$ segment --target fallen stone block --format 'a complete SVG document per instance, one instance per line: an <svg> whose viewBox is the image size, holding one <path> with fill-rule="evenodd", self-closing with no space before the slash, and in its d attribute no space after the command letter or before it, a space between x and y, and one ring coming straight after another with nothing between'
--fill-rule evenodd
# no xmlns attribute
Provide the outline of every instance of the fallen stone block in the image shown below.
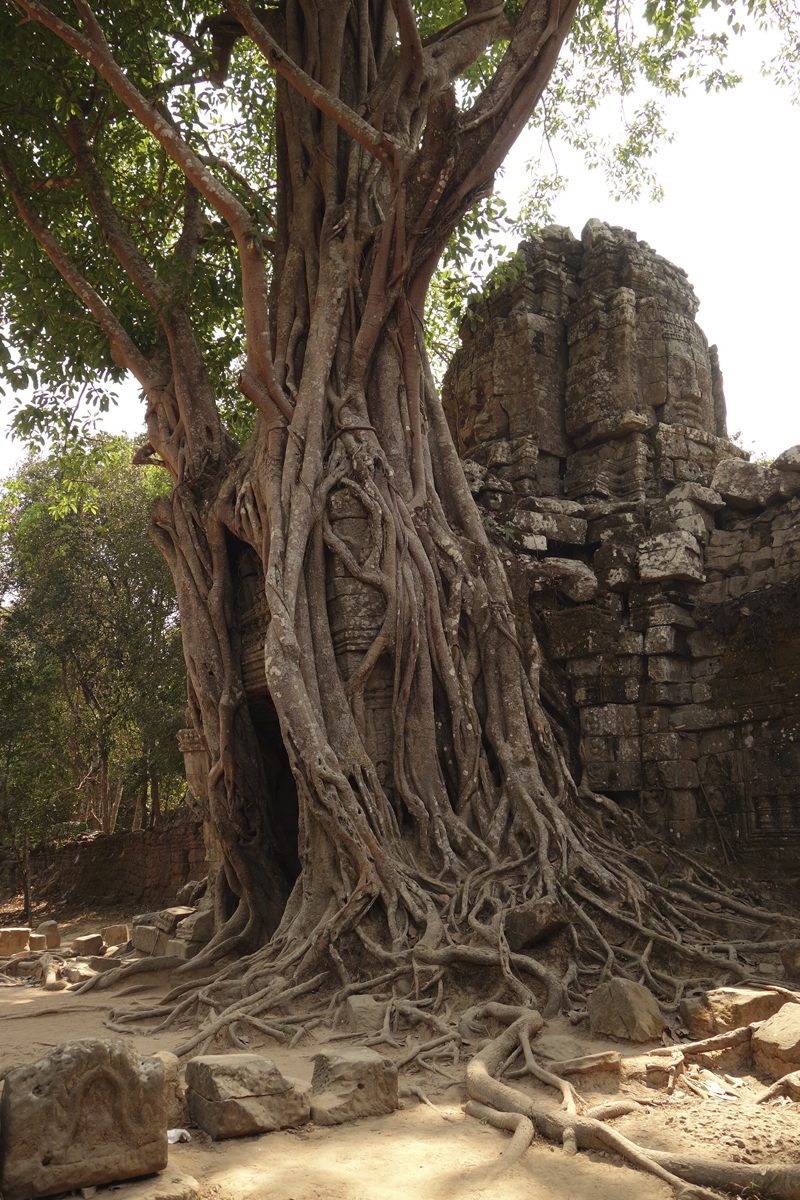
<svg viewBox="0 0 800 1200"><path fill-rule="evenodd" d="M106 927L102 931L102 937L107 946L119 946L127 942L130 937L129 929L127 924L118 924Z"/></svg>
<svg viewBox="0 0 800 1200"><path fill-rule="evenodd" d="M215 923L214 912L212 908L197 910L177 923L175 936L188 942L207 943L214 934Z"/></svg>
<svg viewBox="0 0 800 1200"><path fill-rule="evenodd" d="M157 1051L154 1056L162 1061L165 1072L165 1091L166 1119L168 1130L184 1126L188 1115L185 1090L181 1082L180 1073L180 1062L176 1055L168 1051Z"/></svg>
<svg viewBox="0 0 800 1200"><path fill-rule="evenodd" d="M800 1069L800 1004L791 1002L786 1004L773 1016L753 1032L751 1040L754 1067L758 1071L775 1080Z"/></svg>
<svg viewBox="0 0 800 1200"><path fill-rule="evenodd" d="M349 997L346 1003L346 1013L350 1027L354 1032L365 1033L379 1032L383 1027L388 1002L381 1002L371 995L354 995Z"/></svg>
<svg viewBox="0 0 800 1200"><path fill-rule="evenodd" d="M700 1038L737 1029L756 1021L766 1020L779 1011L787 1002L787 996L772 991L752 989L741 987L725 987L706 991L697 996L684 997L680 1004L681 1017L691 1033Z"/></svg>
<svg viewBox="0 0 800 1200"><path fill-rule="evenodd" d="M118 1039L89 1039L61 1044L35 1063L13 1070L6 1078L0 1108L0 1187L5 1200L34 1200L38 1197L133 1178L163 1170L168 1163L164 1090L164 1064L157 1059L141 1056L134 1047Z"/></svg>
<svg viewBox="0 0 800 1200"><path fill-rule="evenodd" d="M800 982L800 940L793 940L785 944L780 951L780 956L784 971L785 978L793 982Z"/></svg>
<svg viewBox="0 0 800 1200"><path fill-rule="evenodd" d="M69 983L74 984L84 983L98 974L87 962L73 963L66 963L61 969L62 977L66 978Z"/></svg>
<svg viewBox="0 0 800 1200"><path fill-rule="evenodd" d="M615 978L598 986L589 996L587 1002L592 1032L620 1039L643 1042L659 1039L664 1031L665 1025L656 998L648 989L633 981Z"/></svg>
<svg viewBox="0 0 800 1200"><path fill-rule="evenodd" d="M0 929L0 955L9 955L27 951L32 930L28 927L5 927Z"/></svg>
<svg viewBox="0 0 800 1200"><path fill-rule="evenodd" d="M55 920L48 920L41 923L37 928L36 932L45 936L47 940L47 949L53 949L60 948L61 940L58 924Z"/></svg>
<svg viewBox="0 0 800 1200"><path fill-rule="evenodd" d="M201 943L185 941L179 938L172 938L168 940L164 953L169 956L175 956L188 961L197 955L202 947Z"/></svg>
<svg viewBox="0 0 800 1200"><path fill-rule="evenodd" d="M116 969L120 966L119 960L106 956L98 956L89 956L87 965L96 973L101 973Z"/></svg>
<svg viewBox="0 0 800 1200"><path fill-rule="evenodd" d="M36 953L45 951L47 948L47 937L43 934L31 933L29 939L29 950Z"/></svg>
<svg viewBox="0 0 800 1200"><path fill-rule="evenodd" d="M134 925L131 941L133 948L151 956L165 955L168 942L168 936L154 926L144 925Z"/></svg>
<svg viewBox="0 0 800 1200"><path fill-rule="evenodd" d="M175 906L159 911L154 922L155 927L159 930L169 935L173 935L179 922L192 915L195 910L187 906Z"/></svg>
<svg viewBox="0 0 800 1200"><path fill-rule="evenodd" d="M193 895L194 891L198 888L201 881L195 880L189 880L177 890L176 897L176 901L178 905L188 905Z"/></svg>
<svg viewBox="0 0 800 1200"><path fill-rule="evenodd" d="M256 1054L201 1055L189 1061L186 1068L186 1101L191 1118L215 1140L245 1136L303 1125L310 1119L310 1086L298 1080L284 1077L272 1061Z"/></svg>
<svg viewBox="0 0 800 1200"><path fill-rule="evenodd" d="M362 1046L343 1049L322 1051L315 1056L312 1080L311 1117L317 1125L334 1125L367 1116L374 1116L392 1112L399 1108L397 1070L392 1061L371 1049Z"/></svg>
<svg viewBox="0 0 800 1200"><path fill-rule="evenodd" d="M513 908L507 913L505 921L505 933L510 949L515 952L521 951L541 941L565 928L569 925L569 919L566 913L555 897L545 897Z"/></svg>
<svg viewBox="0 0 800 1200"><path fill-rule="evenodd" d="M781 453L774 461L772 465L774 469L787 471L800 472L800 445L796 445Z"/></svg>
<svg viewBox="0 0 800 1200"><path fill-rule="evenodd" d="M81 936L73 940L71 947L72 951L77 955L97 955L104 949L104 943L102 934L98 933Z"/></svg>

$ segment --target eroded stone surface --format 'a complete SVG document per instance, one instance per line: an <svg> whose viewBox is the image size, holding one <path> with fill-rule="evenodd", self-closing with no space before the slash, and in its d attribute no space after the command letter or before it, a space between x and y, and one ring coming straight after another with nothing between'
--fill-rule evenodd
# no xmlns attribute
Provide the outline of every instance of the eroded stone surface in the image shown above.
<svg viewBox="0 0 800 1200"><path fill-rule="evenodd" d="M511 951L522 951L554 934L569 925L569 919L563 908L554 897L544 897L539 900L515 907L507 913L505 921L505 933Z"/></svg>
<svg viewBox="0 0 800 1200"><path fill-rule="evenodd" d="M164 1065L158 1059L143 1057L129 1043L109 1038L63 1043L36 1062L8 1073L0 1106L0 1187L5 1200L24 1200L145 1175L165 1169L168 1160Z"/></svg>
<svg viewBox="0 0 800 1200"><path fill-rule="evenodd" d="M367 1047L350 1047L334 1050L321 1051L315 1056L312 1083L311 1118L318 1125L334 1125L366 1116L373 1116L393 1112L399 1107L397 1070L391 1060Z"/></svg>
<svg viewBox="0 0 800 1200"><path fill-rule="evenodd" d="M739 1028L754 1022L768 1019L780 1010L787 1002L787 996L772 991L733 987L725 987L706 991L698 996L687 997L682 1000L680 1006L681 1015L690 1032L698 1038L709 1036Z"/></svg>
<svg viewBox="0 0 800 1200"><path fill-rule="evenodd" d="M129 927L125 924L118 924L106 927L101 931L104 942L109 946L120 946L126 943L130 939Z"/></svg>
<svg viewBox="0 0 800 1200"><path fill-rule="evenodd" d="M379 1001L370 995L354 995L348 998L345 1008L350 1028L355 1032L362 1032L367 1033L380 1031L383 1026L387 1005L387 1001Z"/></svg>
<svg viewBox="0 0 800 1200"><path fill-rule="evenodd" d="M310 1087L301 1081L284 1077L272 1061L258 1055L231 1055L200 1055L189 1062L186 1069L186 1099L190 1116L216 1140L300 1126L308 1121L310 1113Z"/></svg>
<svg viewBox="0 0 800 1200"><path fill-rule="evenodd" d="M27 950L31 929L27 927L5 927L0 930L0 954L9 955Z"/></svg>
<svg viewBox="0 0 800 1200"><path fill-rule="evenodd" d="M97 933L80 936L74 939L71 945L72 952L78 955L97 955L104 949L104 942L102 934Z"/></svg>
<svg viewBox="0 0 800 1200"><path fill-rule="evenodd" d="M592 1032L635 1042L644 1042L659 1039L665 1027L655 996L646 988L631 980L616 978L600 985L590 993L587 1002Z"/></svg>
<svg viewBox="0 0 800 1200"><path fill-rule="evenodd" d="M754 1032L751 1039L754 1066L757 1070L773 1079L777 1079L800 1069L800 1003L788 1003Z"/></svg>
<svg viewBox="0 0 800 1200"><path fill-rule="evenodd" d="M56 949L60 947L61 943L60 932L56 920L48 920L41 923L37 928L36 932L45 936L47 940L47 949Z"/></svg>

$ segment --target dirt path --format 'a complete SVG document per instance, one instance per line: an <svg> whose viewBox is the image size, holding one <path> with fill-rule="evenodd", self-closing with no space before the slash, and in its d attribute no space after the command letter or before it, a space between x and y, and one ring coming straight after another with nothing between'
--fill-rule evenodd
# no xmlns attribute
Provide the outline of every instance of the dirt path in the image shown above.
<svg viewBox="0 0 800 1200"><path fill-rule="evenodd" d="M560 1149L538 1140L518 1165L493 1181L490 1170L507 1145L506 1135L465 1117L460 1107L466 1097L463 1085L421 1070L401 1077L422 1087L437 1108L433 1109L411 1098L401 1112L331 1128L317 1127L215 1143L194 1127L190 1144L171 1147L171 1162L199 1180L203 1200L334 1200L467 1200L481 1196L520 1200L536 1196L578 1200L667 1200L673 1194L667 1186L603 1154L583 1153L568 1159ZM754 1099L763 1085L747 1074L731 1100L702 1100L679 1090L672 1096L648 1088L636 1071L637 1048L593 1037L588 1030L560 1018L550 1022L538 1042L550 1057L565 1057L612 1048L623 1052L627 1065L622 1077L606 1073L582 1082L580 1088L591 1100L626 1095L648 1106L615 1122L617 1129L647 1146L683 1150L737 1161L800 1161L795 1105L755 1106ZM0 988L0 1070L36 1059L57 1043L77 1038L109 1035L102 1018L115 1003L147 1007L168 989L168 977L151 976L144 991L118 1002L113 991L47 994L27 986ZM332 1037L331 1031L318 1027L294 1049L282 1048L256 1034L248 1048L271 1057L285 1074L311 1080L314 1053ZM152 1036L132 1035L142 1053L172 1048L182 1039L179 1030ZM540 1099L556 1104L553 1093L520 1083ZM446 1069L463 1076L463 1066ZM116 1189L113 1195L123 1200L124 1190Z"/></svg>

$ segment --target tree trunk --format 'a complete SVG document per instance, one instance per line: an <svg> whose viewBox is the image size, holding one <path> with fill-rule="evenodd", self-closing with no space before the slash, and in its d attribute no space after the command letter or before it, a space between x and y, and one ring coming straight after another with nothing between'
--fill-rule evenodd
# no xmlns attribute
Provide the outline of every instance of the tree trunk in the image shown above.
<svg viewBox="0 0 800 1200"><path fill-rule="evenodd" d="M99 788L100 798L100 821L103 834L111 834L111 814L110 783L108 757L104 754L101 759Z"/></svg>
<svg viewBox="0 0 800 1200"><path fill-rule="evenodd" d="M180 609L191 718L210 758L204 806L224 856L214 902L221 927L192 970L223 954L262 945L272 970L306 973L331 960L344 980L365 950L379 962L411 951L434 972L461 952L451 938L483 941L468 952L500 967L512 991L529 1003L532 992L514 975L503 923L510 907L544 896L559 900L574 918L574 949L625 975L599 925L622 896L629 923L657 944L679 944L646 923L647 866L625 855L586 808L539 698L538 646L522 654L508 582L470 493L435 388L424 346L423 313L430 277L458 221L492 187L493 176L545 90L578 1L528 0L513 26L502 7L476 0L465 16L423 42L409 0L291 0L257 16L243 0L225 0L231 16L217 21L217 77L224 77L232 41L246 30L276 72L277 213L269 290L263 236L249 211L120 70L83 0L78 5L88 33L81 35L31 0L20 6L82 54L186 175L183 227L175 249L179 279L192 268L205 228L204 202L226 221L238 246L247 352L239 386L259 411L254 435L241 450L226 435L180 288L157 277L114 207L92 152L88 121L71 114L67 131L78 173L109 248L152 308L159 332L145 356L42 225L7 163L3 168L22 217L108 337L115 360L131 369L147 395L148 440L136 460L166 465L176 486L155 508L152 532L173 572ZM454 81L499 39L509 43L492 77L471 108L459 112ZM548 971L525 958L557 1006L566 992ZM261 623L264 673L252 662L252 623Z"/></svg>
<svg viewBox="0 0 800 1200"><path fill-rule="evenodd" d="M143 791L137 793L135 808L132 825L132 831L138 831L146 827L147 817L147 809L146 800Z"/></svg>
<svg viewBox="0 0 800 1200"><path fill-rule="evenodd" d="M160 800L160 792L159 779L157 773L151 770L149 776L150 810L150 828L153 829L160 825L162 818Z"/></svg>

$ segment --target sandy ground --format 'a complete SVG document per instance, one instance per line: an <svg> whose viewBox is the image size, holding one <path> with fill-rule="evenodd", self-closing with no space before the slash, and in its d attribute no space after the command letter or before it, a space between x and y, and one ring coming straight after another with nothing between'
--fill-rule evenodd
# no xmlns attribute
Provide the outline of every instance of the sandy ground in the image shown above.
<svg viewBox="0 0 800 1200"><path fill-rule="evenodd" d="M560 1149L538 1140L521 1161L496 1180L488 1176L507 1144L507 1135L465 1117L460 1107L466 1098L463 1085L423 1069L407 1070L400 1077L422 1087L436 1108L408 1099L402 1112L331 1128L318 1127L215 1143L194 1127L191 1143L171 1147L171 1163L199 1180L202 1200L389 1200L470 1200L474 1197L529 1200L534 1196L579 1200L665 1200L673 1194L665 1184L606 1155L585 1152L569 1159ZM671 1097L636 1080L603 1073L579 1085L590 1101L624 1095L644 1101L648 1106L613 1123L622 1132L647 1146L688 1151L737 1161L800 1161L796 1105L780 1103L762 1108L753 1102L764 1083L745 1075L734 1100L701 1100L682 1091ZM0 1070L34 1060L60 1041L108 1034L102 1019L114 1005L147 1007L168 989L167 976L149 976L145 991L116 1001L113 991L46 993L29 985L0 988ZM593 1037L588 1029L561 1018L549 1023L536 1042L548 1057L565 1057L612 1048L634 1057L642 1049ZM333 1035L321 1026L290 1050L255 1035L249 1048L272 1058L284 1073L311 1080L314 1052ZM172 1028L158 1035L133 1034L134 1043L144 1053L173 1048L184 1035ZM95 918L63 926L64 944L72 936L98 926ZM521 1082L542 1101L555 1104L554 1094ZM463 1079L463 1063L446 1071ZM114 1188L114 1197L124 1200L124 1189Z"/></svg>

